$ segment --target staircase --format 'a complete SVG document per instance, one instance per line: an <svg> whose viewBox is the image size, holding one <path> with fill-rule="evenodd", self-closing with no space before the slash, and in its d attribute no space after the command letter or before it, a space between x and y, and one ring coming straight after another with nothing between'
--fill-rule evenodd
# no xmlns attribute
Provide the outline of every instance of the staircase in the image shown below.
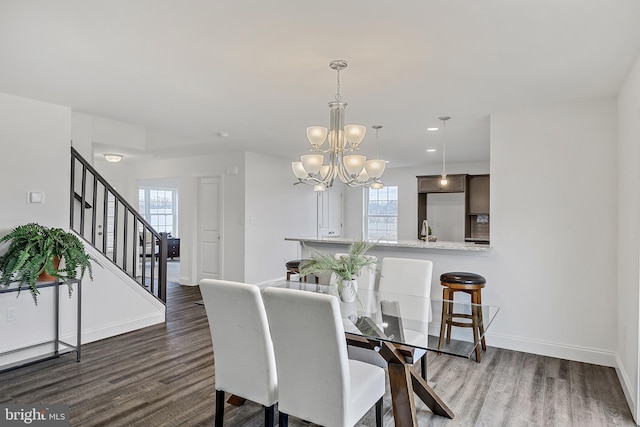
<svg viewBox="0 0 640 427"><path fill-rule="evenodd" d="M157 232L72 146L71 150L70 219L70 227L86 241L99 251L110 261L161 301L166 303L167 241L166 234Z"/></svg>

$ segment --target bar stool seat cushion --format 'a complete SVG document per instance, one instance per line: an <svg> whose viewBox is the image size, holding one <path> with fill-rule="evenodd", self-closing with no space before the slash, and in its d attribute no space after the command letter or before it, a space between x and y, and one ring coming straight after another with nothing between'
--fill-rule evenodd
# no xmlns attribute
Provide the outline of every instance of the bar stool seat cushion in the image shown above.
<svg viewBox="0 0 640 427"><path fill-rule="evenodd" d="M294 270L298 270L300 266L300 265L303 260L290 260L285 263L286 269Z"/></svg>
<svg viewBox="0 0 640 427"><path fill-rule="evenodd" d="M449 272L441 274L440 279L441 282L453 284L476 285L483 285L487 282L483 276L474 273L462 272Z"/></svg>

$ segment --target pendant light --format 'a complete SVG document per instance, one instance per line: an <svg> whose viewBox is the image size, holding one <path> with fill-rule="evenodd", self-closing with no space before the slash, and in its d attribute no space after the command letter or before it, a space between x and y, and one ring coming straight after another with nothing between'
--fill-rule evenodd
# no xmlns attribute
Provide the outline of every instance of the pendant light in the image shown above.
<svg viewBox="0 0 640 427"><path fill-rule="evenodd" d="M442 186L446 186L448 182L447 178L446 169L446 121L450 119L450 116L442 116L437 119L442 121L443 140L442 159L442 171L440 183Z"/></svg>

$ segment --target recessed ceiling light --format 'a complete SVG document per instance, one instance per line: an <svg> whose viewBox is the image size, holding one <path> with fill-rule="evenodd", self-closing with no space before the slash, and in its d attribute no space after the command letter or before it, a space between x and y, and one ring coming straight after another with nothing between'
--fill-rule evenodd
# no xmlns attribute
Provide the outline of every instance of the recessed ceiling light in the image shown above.
<svg viewBox="0 0 640 427"><path fill-rule="evenodd" d="M426 150L428 152L436 152L436 149L435 148L431 148Z"/></svg>
<svg viewBox="0 0 640 427"><path fill-rule="evenodd" d="M229 133L227 132L218 132L217 135L219 137L226 138L224 137L229 137Z"/></svg>
<svg viewBox="0 0 640 427"><path fill-rule="evenodd" d="M428 130L426 131L437 131L440 129L437 127L431 127L426 129Z"/></svg>

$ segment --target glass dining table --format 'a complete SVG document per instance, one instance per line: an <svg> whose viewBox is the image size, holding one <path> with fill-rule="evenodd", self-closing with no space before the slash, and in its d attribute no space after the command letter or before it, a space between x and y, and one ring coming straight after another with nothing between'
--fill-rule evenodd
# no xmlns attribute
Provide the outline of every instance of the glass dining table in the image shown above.
<svg viewBox="0 0 640 427"><path fill-rule="evenodd" d="M423 378L409 361L414 360L412 353L419 349L467 358L472 358L478 350L484 336L499 310L496 306L472 304L466 300L452 301L364 289L358 289L357 296L353 302L340 302L346 340L349 345L375 350L387 361L394 416L396 426L418 426L414 394L419 397L435 414L450 418L455 414L426 382L426 372ZM332 294L340 299L335 286L283 280L265 285L291 288L306 291ZM475 328L447 328L447 313L454 313L454 323L475 323Z"/></svg>

